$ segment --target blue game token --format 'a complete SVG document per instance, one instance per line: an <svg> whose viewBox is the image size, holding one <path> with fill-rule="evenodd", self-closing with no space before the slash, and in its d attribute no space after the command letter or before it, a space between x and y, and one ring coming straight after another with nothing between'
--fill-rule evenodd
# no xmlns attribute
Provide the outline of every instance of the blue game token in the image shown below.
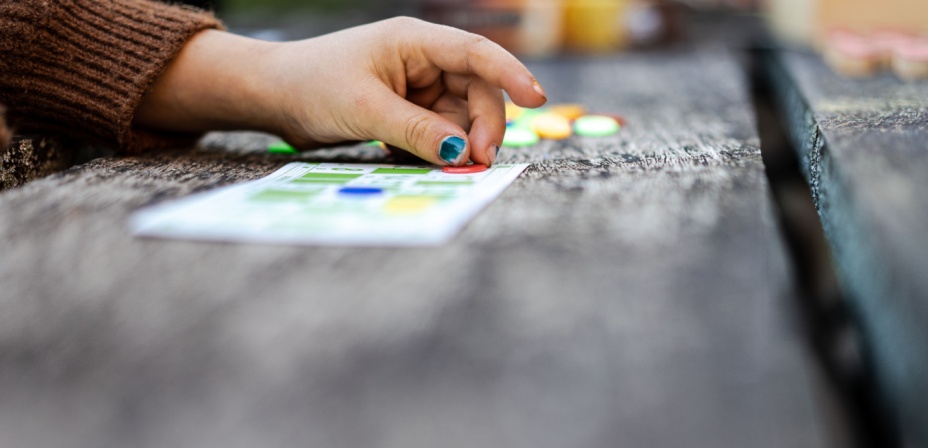
<svg viewBox="0 0 928 448"><path fill-rule="evenodd" d="M339 191L340 194L351 195L375 195L383 193L383 189L376 187L342 187Z"/></svg>

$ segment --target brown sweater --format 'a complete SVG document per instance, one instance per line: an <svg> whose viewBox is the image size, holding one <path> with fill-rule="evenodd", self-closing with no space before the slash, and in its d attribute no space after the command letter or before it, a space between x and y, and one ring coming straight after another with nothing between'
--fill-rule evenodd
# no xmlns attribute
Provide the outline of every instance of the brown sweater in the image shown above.
<svg viewBox="0 0 928 448"><path fill-rule="evenodd" d="M6 121L16 132L67 136L88 142L112 146L124 152L135 152L149 148L169 146L180 137L133 128L132 119L142 97L188 39L201 30L222 27L213 15L181 7L165 5L145 0L0 0L0 103L6 106ZM6 147L9 133L0 115L0 149Z"/></svg>

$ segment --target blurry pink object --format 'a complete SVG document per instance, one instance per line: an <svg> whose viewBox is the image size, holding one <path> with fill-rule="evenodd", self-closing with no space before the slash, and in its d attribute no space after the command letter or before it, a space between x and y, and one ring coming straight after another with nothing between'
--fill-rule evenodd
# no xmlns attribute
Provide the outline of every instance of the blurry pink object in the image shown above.
<svg viewBox="0 0 928 448"><path fill-rule="evenodd" d="M905 80L913 81L920 79L928 79L928 38L924 37L916 37L906 43L901 44L894 48L892 55L892 69L896 75Z"/></svg>
<svg viewBox="0 0 928 448"><path fill-rule="evenodd" d="M914 33L905 31L886 29L882 29L872 33L870 37L872 41L880 50L890 54L901 46L907 45L916 40L919 37Z"/></svg>
<svg viewBox="0 0 928 448"><path fill-rule="evenodd" d="M870 76L880 69L886 59L883 50L864 35L845 30L834 30L826 36L823 52L826 62L837 72L843 75L851 77L865 77Z"/></svg>

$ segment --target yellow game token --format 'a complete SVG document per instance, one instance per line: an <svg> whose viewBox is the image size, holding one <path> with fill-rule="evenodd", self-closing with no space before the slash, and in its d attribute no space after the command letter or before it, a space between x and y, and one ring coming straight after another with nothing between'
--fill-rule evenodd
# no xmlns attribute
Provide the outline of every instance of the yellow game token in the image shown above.
<svg viewBox="0 0 928 448"><path fill-rule="evenodd" d="M506 119L510 121L518 119L523 113L524 109L510 102L505 102L505 115Z"/></svg>
<svg viewBox="0 0 928 448"><path fill-rule="evenodd" d="M569 120L574 120L586 114L586 110L581 104L556 104L548 107L549 112L560 115Z"/></svg>
<svg viewBox="0 0 928 448"><path fill-rule="evenodd" d="M557 140L568 138L572 135L572 128L569 120L560 115L552 113L544 113L534 118L532 125L534 131L542 138Z"/></svg>

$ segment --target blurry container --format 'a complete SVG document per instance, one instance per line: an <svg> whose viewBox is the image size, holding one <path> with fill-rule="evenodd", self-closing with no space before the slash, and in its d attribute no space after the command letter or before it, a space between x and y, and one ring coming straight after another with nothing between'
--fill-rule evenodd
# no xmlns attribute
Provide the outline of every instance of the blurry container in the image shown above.
<svg viewBox="0 0 928 448"><path fill-rule="evenodd" d="M814 40L816 32L817 2L810 0L769 0L766 5L767 19L779 36L793 43L810 43Z"/></svg>
<svg viewBox="0 0 928 448"><path fill-rule="evenodd" d="M629 43L629 35L626 23L626 16L629 0L566 0L564 19L564 39L565 47L571 51L588 52L608 52L627 47Z"/></svg>
<svg viewBox="0 0 928 448"><path fill-rule="evenodd" d="M485 36L512 52L525 56L533 57L546 56L557 52L561 49L562 36L563 4L562 0L425 0L422 6L422 16L426 20L451 26Z"/></svg>

